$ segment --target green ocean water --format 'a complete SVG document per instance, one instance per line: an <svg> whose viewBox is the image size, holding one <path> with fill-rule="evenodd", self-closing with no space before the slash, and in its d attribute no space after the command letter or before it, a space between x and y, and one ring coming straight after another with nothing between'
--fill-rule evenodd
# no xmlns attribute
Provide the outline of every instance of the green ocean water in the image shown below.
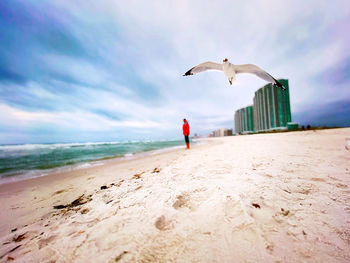
<svg viewBox="0 0 350 263"><path fill-rule="evenodd" d="M81 167L87 167L97 163L101 164L104 160L117 157L129 157L135 154L143 152L147 152L184 145L184 140L165 140L163 141L140 141L118 142L79 143L55 144L34 144L12 145L0 145L0 183L18 180L23 178L27 178L41 176L47 174L60 168L68 168L73 169Z"/></svg>

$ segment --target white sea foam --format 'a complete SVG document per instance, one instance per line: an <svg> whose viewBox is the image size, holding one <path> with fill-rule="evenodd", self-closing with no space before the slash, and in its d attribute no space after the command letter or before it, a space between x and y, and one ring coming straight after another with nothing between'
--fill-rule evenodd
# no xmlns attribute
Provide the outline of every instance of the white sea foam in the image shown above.
<svg viewBox="0 0 350 263"><path fill-rule="evenodd" d="M167 142L171 142L176 141L179 139L174 139L168 140L162 139L160 140L132 140L128 141L96 142L74 143L66 143L44 144L29 144L7 145L0 145L0 151L28 151L40 149L47 149L66 148L82 146L81 147L87 146L104 145L126 144L131 143L131 144L136 143L146 143Z"/></svg>
<svg viewBox="0 0 350 263"><path fill-rule="evenodd" d="M49 144L0 145L0 183L5 183L7 182L42 176L53 173L75 169L80 169L87 168L107 162L109 158L115 158L119 157L128 159L135 158L141 154L153 154L170 150L178 147L178 143L182 145L182 141L177 140L157 141L150 140L144 141L135 141L129 142L122 142L118 141L110 142L65 143Z"/></svg>
<svg viewBox="0 0 350 263"><path fill-rule="evenodd" d="M10 145L1 145L0 147L0 151L16 151L25 150L27 151L39 149L46 149L65 148L74 147L81 146L81 147L93 145L106 145L121 144L121 142L117 141L113 142L96 142L76 143L67 143L47 144L30 144Z"/></svg>

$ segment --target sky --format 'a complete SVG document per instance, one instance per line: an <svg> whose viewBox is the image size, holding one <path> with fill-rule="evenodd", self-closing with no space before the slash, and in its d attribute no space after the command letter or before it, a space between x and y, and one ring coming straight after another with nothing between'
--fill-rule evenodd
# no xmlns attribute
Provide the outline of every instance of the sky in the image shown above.
<svg viewBox="0 0 350 263"><path fill-rule="evenodd" d="M169 139L182 138L182 119L187 118L191 126L191 132L204 135L217 128L234 128L234 111L252 104L255 91L267 83L263 80L248 74L238 75L235 83L231 87L222 72L207 72L187 77L182 76L189 68L206 61L221 62L226 57L234 64L254 63L264 69L276 78L289 78L292 118L300 124L350 126L350 2L346 0L311 0L307 1L291 0L208 1L204 0L151 1L65 0L37 1L29 0L1 0L0 5L0 144L99 141L118 141L140 139Z"/></svg>

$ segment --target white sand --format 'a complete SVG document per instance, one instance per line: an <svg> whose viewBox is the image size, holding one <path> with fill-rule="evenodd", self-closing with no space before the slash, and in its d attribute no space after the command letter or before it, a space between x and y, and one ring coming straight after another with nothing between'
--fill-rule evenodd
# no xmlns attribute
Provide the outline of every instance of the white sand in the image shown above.
<svg viewBox="0 0 350 263"><path fill-rule="evenodd" d="M107 165L0 186L1 208L0 221L1 263L13 259L18 262L350 262L350 151L345 149L346 139L350 134L350 128L328 130L229 137L213 139L206 144L197 146L188 151L181 150L124 162L113 161ZM66 205L82 195L82 205L58 210L53 205ZM108 189L100 190L101 185L106 185Z"/></svg>

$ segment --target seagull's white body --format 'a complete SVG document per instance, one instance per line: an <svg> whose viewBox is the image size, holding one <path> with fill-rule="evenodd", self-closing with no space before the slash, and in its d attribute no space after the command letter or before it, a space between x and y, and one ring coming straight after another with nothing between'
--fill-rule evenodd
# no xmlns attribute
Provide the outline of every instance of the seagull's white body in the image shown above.
<svg viewBox="0 0 350 263"><path fill-rule="evenodd" d="M183 75L186 76L196 74L205 71L211 71L215 70L218 71L222 71L226 75L228 79L230 84L235 80L236 74L243 73L249 73L254 74L259 77L280 87L283 89L285 89L279 82L268 73L257 66L252 64L235 65L230 63L226 58L222 64L211 62L205 62L198 65L192 68Z"/></svg>
<svg viewBox="0 0 350 263"><path fill-rule="evenodd" d="M230 83L232 86L232 82L235 80L236 72L234 66L234 65L228 62L224 62L222 66L224 74L228 77Z"/></svg>

